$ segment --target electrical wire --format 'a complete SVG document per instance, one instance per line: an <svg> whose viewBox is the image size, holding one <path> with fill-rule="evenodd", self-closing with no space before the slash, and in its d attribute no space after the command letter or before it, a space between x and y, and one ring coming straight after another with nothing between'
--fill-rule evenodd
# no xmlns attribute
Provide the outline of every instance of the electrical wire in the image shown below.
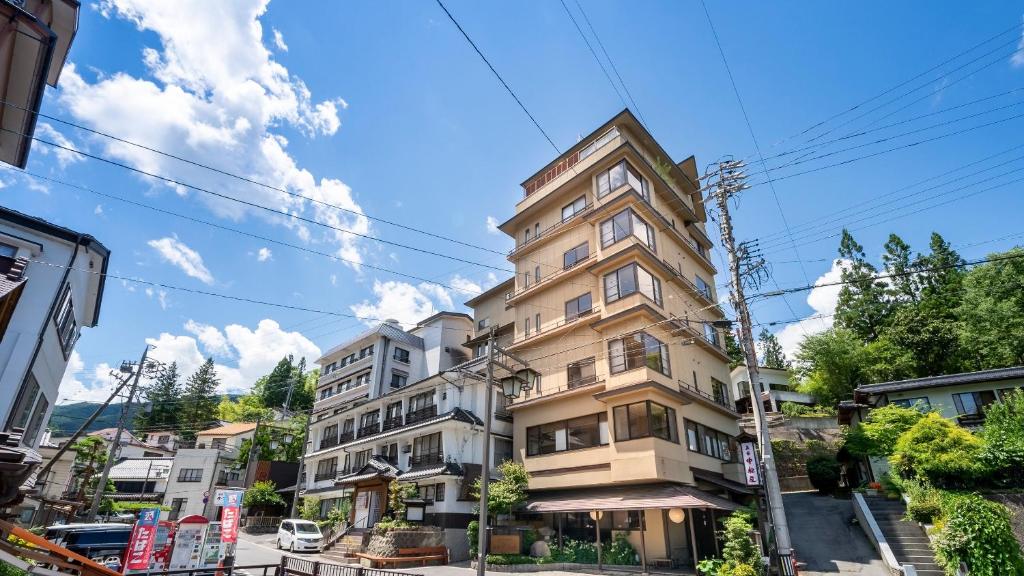
<svg viewBox="0 0 1024 576"><path fill-rule="evenodd" d="M623 79L600 38L600 36L592 24L585 10L579 0L574 0L577 7L582 15L587 26L596 40L604 55L623 88L633 108L639 116L642 123L646 126L646 120Z"/></svg>

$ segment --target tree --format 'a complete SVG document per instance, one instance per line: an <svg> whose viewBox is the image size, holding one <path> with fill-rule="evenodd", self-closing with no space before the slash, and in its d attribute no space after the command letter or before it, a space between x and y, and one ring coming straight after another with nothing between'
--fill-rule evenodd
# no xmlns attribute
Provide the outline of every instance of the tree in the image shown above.
<svg viewBox="0 0 1024 576"><path fill-rule="evenodd" d="M940 234L933 232L930 238L930 253L926 255L919 255L915 263L915 268L922 271L917 276L917 281L923 298L939 298L948 300L943 307L949 309L955 308L958 303L965 273L963 268L964 260Z"/></svg>
<svg viewBox="0 0 1024 576"><path fill-rule="evenodd" d="M246 507L250 509L250 514L253 509L265 512L268 508L281 507L287 505L282 496L276 492L276 484L272 481L255 481L252 486L245 490L242 503Z"/></svg>
<svg viewBox="0 0 1024 576"><path fill-rule="evenodd" d="M796 354L795 375L799 382L797 390L813 395L819 404L834 406L841 400L850 397L855 387L862 382L866 363L866 355L864 345L853 332L840 328L833 328L824 332L806 337L800 344Z"/></svg>
<svg viewBox="0 0 1024 576"><path fill-rule="evenodd" d="M108 454L106 443L99 436L88 436L77 441L71 448L76 453L74 465L79 483L76 497L78 501L85 502L87 497L87 489L90 495L99 479L93 477L104 467L107 460Z"/></svg>
<svg viewBox="0 0 1024 576"><path fill-rule="evenodd" d="M745 566L750 568L749 574L759 575L764 573L764 565L761 559L761 553L751 537L754 515L745 509L735 512L725 519L723 523L723 533L724 545L722 549L722 557L724 564L718 574L731 574L742 573L740 566Z"/></svg>
<svg viewBox="0 0 1024 576"><path fill-rule="evenodd" d="M189 441L194 441L197 431L208 428L218 423L218 403L216 393L219 383L212 358L208 358L195 373L188 378L183 389L180 405L180 430L182 437Z"/></svg>
<svg viewBox="0 0 1024 576"><path fill-rule="evenodd" d="M724 340L726 352L730 359L729 364L730 370L745 364L745 357L743 351L738 342L734 334L731 330L724 330Z"/></svg>
<svg viewBox="0 0 1024 576"><path fill-rule="evenodd" d="M787 359L779 342L776 336L763 328L759 335L758 341L758 345L761 356L761 363L764 367L783 370L788 369L791 363Z"/></svg>
<svg viewBox="0 0 1024 576"><path fill-rule="evenodd" d="M995 470L1001 473L1006 481L1019 474L1019 470L1024 470L1024 390L1019 389L1004 395L1001 400L988 406L985 411L985 423L980 435L985 442L985 460Z"/></svg>
<svg viewBox="0 0 1024 576"><path fill-rule="evenodd" d="M148 406L148 410L142 410L136 413L134 424L137 430L151 430L156 428L177 429L179 425L179 400L182 393L177 364L173 362L158 374L160 375L144 390L143 395Z"/></svg>
<svg viewBox="0 0 1024 576"><path fill-rule="evenodd" d="M987 471L983 459L984 443L977 436L933 412L926 415L900 436L889 459L892 468L904 477L916 477L926 479L938 486L960 486L967 485Z"/></svg>
<svg viewBox="0 0 1024 576"><path fill-rule="evenodd" d="M302 498L302 502L299 513L299 517L305 520L316 521L320 519L320 498L313 496L306 496Z"/></svg>
<svg viewBox="0 0 1024 576"><path fill-rule="evenodd" d="M885 251L882 256L885 273L891 277L887 279L889 283L889 295L892 300L898 302L914 302L918 300L919 290L915 275L911 274L914 270L914 263L912 262L910 246L896 234L890 234L888 239L884 246Z"/></svg>
<svg viewBox="0 0 1024 576"><path fill-rule="evenodd" d="M924 413L917 408L906 408L893 403L872 410L864 421L855 425L846 431L845 446L850 453L859 456L866 456L887 457L893 454L899 437L910 429L924 417Z"/></svg>
<svg viewBox="0 0 1024 576"><path fill-rule="evenodd" d="M523 465L507 459L497 467L501 479L490 481L488 485L488 508L493 514L499 511L511 513L526 501L529 476ZM481 478L478 478L474 485L475 498L479 499Z"/></svg>
<svg viewBox="0 0 1024 576"><path fill-rule="evenodd" d="M265 421L256 431L252 439L246 438L240 443L235 462L236 468L245 468L248 462L252 444L254 439L256 443L257 449L255 454L257 461L274 461L299 462L304 447L303 438L307 416L295 416L286 422L271 422Z"/></svg>
<svg viewBox="0 0 1024 576"><path fill-rule="evenodd" d="M868 342L877 339L888 324L891 307L887 297L888 288L885 282L877 278L877 269L867 261L863 247L857 243L849 232L844 229L840 243L839 255L846 262L842 269L841 279L844 283L840 290L835 315L835 323L840 327L852 331L861 341Z"/></svg>
<svg viewBox="0 0 1024 576"><path fill-rule="evenodd" d="M396 480L391 482L388 487L388 507L391 518L396 521L405 521L406 506L405 501L417 497L419 493L416 485L412 483L400 482Z"/></svg>
<svg viewBox="0 0 1024 576"><path fill-rule="evenodd" d="M990 255L989 259L1004 256L1015 256L1015 258L986 263L973 269L964 279L963 299L958 311L962 328L960 340L967 358L972 358L970 369L986 369L1024 364L1024 248L1017 247L1003 254Z"/></svg>
<svg viewBox="0 0 1024 576"><path fill-rule="evenodd" d="M294 411L311 409L314 399L315 382L312 389L308 387L309 382L305 373L306 360L302 357L296 365L292 355L288 355L280 360L270 373L258 379L253 389L254 393L260 396L264 406L268 408L284 408L287 400L289 404L288 409ZM290 387L292 391L291 398L287 398Z"/></svg>
<svg viewBox="0 0 1024 576"><path fill-rule="evenodd" d="M219 419L228 422L254 422L258 420L270 421L273 415L272 411L264 406L261 397L255 394L245 394L233 401L227 396L222 397L217 409Z"/></svg>

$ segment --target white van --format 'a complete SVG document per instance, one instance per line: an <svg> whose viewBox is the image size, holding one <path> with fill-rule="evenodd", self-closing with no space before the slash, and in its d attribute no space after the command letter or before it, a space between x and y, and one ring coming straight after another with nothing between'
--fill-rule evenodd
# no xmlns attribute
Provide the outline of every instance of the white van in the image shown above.
<svg viewBox="0 0 1024 576"><path fill-rule="evenodd" d="M299 519L288 519L282 521L278 529L277 544L278 549L286 548L291 552L304 551L320 551L323 545L323 536L315 522Z"/></svg>

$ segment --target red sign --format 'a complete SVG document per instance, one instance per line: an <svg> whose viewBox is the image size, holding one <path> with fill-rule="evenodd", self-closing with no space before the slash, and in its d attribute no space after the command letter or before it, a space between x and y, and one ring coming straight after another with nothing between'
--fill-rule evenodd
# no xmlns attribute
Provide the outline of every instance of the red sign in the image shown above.
<svg viewBox="0 0 1024 576"><path fill-rule="evenodd" d="M220 541L226 544L239 541L239 512L241 508L237 506L225 506L220 515Z"/></svg>
<svg viewBox="0 0 1024 576"><path fill-rule="evenodd" d="M141 511L139 519L136 523L129 542L125 565L125 570L149 570L151 555L156 536L160 512L160 509L146 509Z"/></svg>

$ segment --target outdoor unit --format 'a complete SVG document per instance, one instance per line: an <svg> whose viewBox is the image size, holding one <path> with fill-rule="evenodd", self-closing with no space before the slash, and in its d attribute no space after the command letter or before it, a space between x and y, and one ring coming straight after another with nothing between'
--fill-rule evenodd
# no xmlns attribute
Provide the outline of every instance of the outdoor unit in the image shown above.
<svg viewBox="0 0 1024 576"><path fill-rule="evenodd" d="M412 449L412 445L411 443L409 444L405 444L402 448L402 452L405 453L411 453Z"/></svg>

